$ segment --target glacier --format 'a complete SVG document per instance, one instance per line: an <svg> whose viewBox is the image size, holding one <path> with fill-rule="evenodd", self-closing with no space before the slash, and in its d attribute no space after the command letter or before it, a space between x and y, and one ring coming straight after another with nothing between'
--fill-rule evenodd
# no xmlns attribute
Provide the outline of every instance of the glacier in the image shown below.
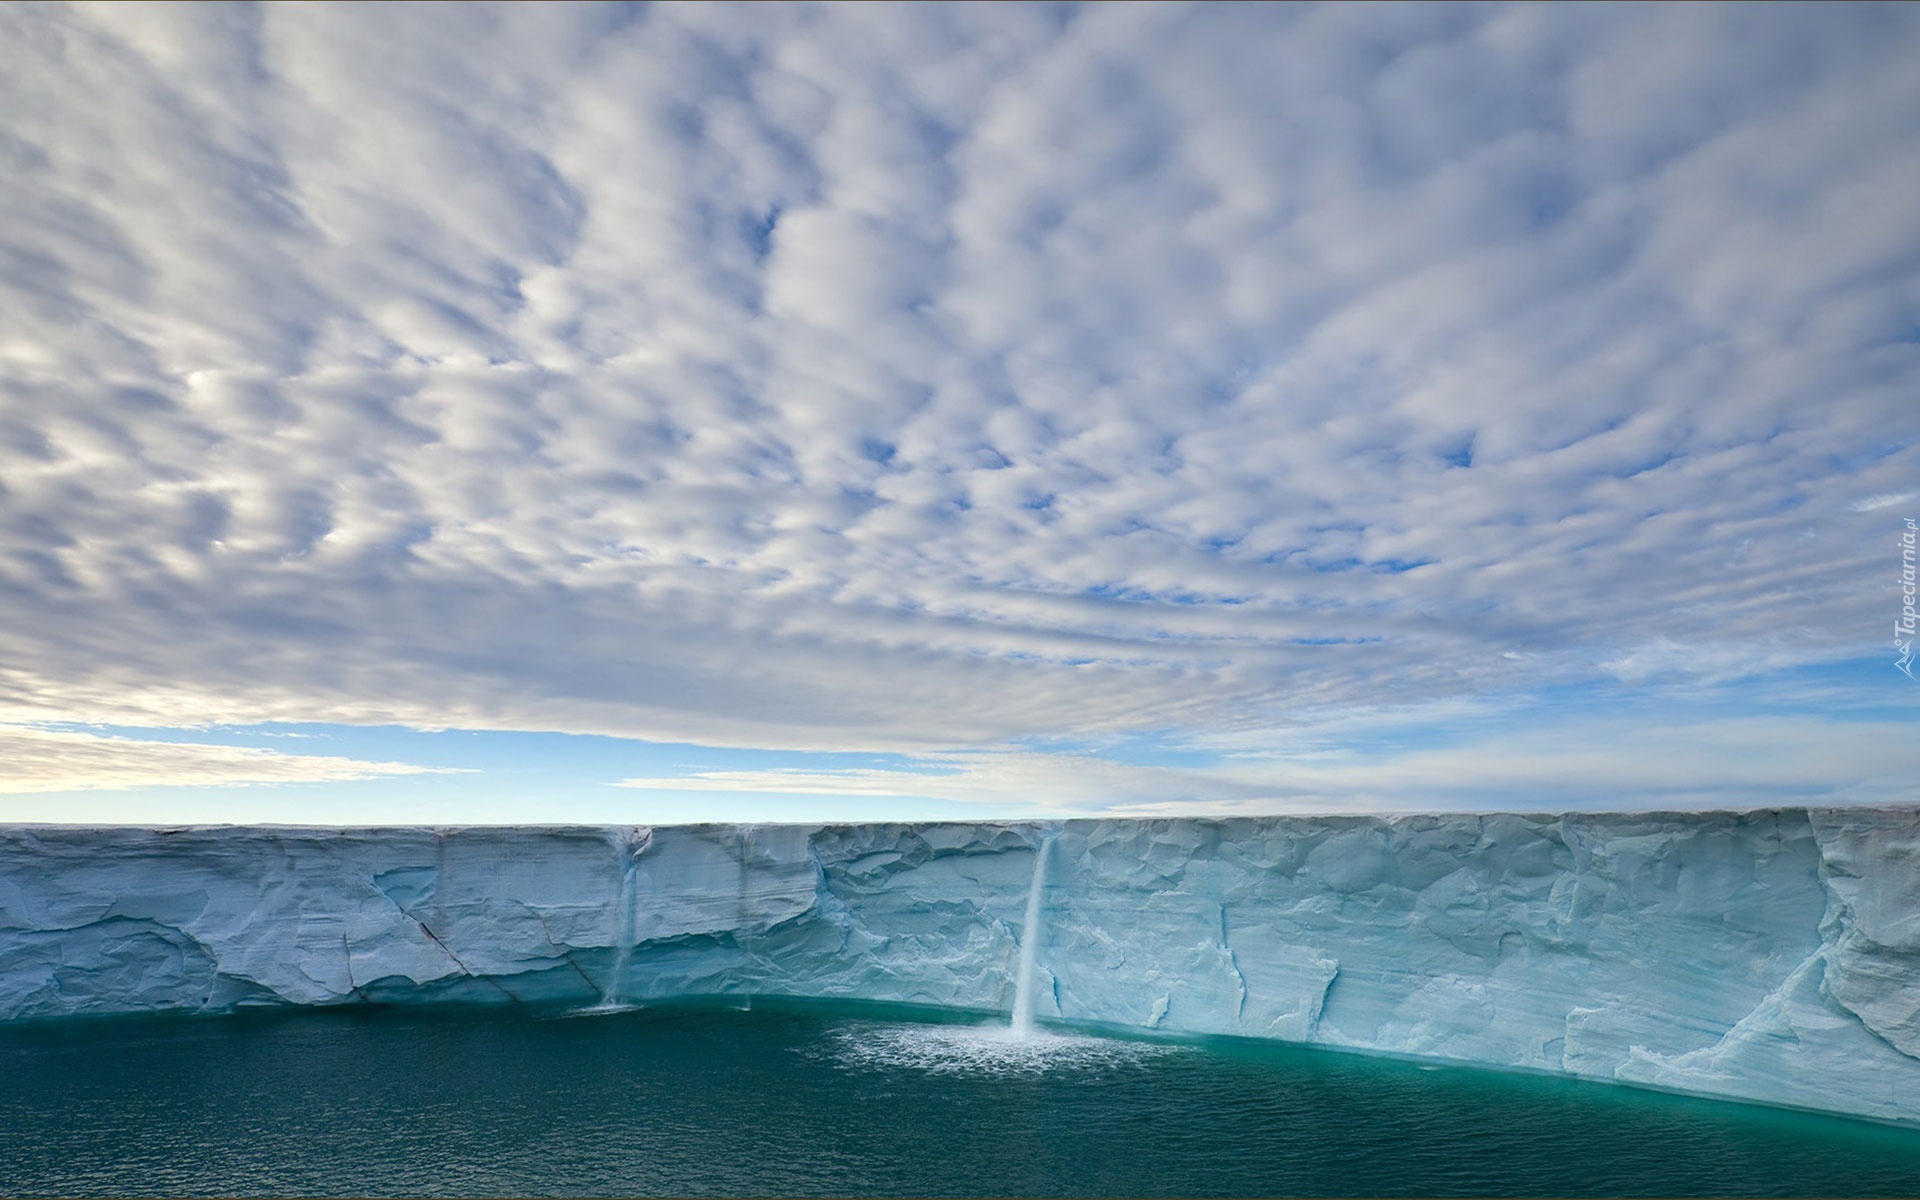
<svg viewBox="0 0 1920 1200"><path fill-rule="evenodd" d="M1686 814L1436 815L835 825L389 828L20 826L0 828L0 1020L373 1002L607 1003L718 996L845 998L1007 1013L1026 947L1041 1022L1246 1037L1537 1071L1920 1124L1920 810L1834 808Z"/></svg>

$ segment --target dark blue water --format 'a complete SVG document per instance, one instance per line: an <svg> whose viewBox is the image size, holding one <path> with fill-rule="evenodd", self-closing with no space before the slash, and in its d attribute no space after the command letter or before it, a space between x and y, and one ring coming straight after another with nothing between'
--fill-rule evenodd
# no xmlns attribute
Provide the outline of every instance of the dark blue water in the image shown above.
<svg viewBox="0 0 1920 1200"><path fill-rule="evenodd" d="M0 1192L16 1195L825 1195L852 1196L1920 1195L1920 1131L1581 1083L1240 1043L1174 1044L1083 1038L1010 1045L999 1032L854 1009L762 1006L750 1011L685 1008L568 1018L522 1012L363 1008L205 1019L147 1019L0 1028Z"/></svg>

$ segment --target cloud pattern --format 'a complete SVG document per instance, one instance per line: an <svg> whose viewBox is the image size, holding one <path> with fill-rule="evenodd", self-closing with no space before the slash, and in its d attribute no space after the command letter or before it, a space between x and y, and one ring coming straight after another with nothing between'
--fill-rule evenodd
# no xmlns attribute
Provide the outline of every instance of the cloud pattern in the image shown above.
<svg viewBox="0 0 1920 1200"><path fill-rule="evenodd" d="M227 787L257 785L354 782L414 775L460 773L458 768L425 767L401 762L361 760L330 755L288 753L251 747L132 738L89 731L0 724L0 762L5 762L3 794L20 795L120 790L137 787ZM32 820L32 809L1 810ZM42 821L55 814L39 814Z"/></svg>
<svg viewBox="0 0 1920 1200"><path fill-rule="evenodd" d="M0 11L0 718L147 725L269 720L568 730L726 745L953 753L1046 737L1258 738L1311 715L1585 684L1726 681L1882 652L1890 543L1920 471L1919 11L1908 6L992 5L327 6L13 6Z"/></svg>

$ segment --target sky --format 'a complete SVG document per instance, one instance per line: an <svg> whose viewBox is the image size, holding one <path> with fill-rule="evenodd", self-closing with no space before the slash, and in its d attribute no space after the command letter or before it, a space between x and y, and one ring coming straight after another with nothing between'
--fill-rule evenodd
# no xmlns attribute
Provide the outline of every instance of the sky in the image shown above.
<svg viewBox="0 0 1920 1200"><path fill-rule="evenodd" d="M0 5L0 822L337 824L882 820L1437 810L1547 811L1920 803L1920 715L1902 540L1920 514L1920 15L1915 5L1033 5Z"/></svg>

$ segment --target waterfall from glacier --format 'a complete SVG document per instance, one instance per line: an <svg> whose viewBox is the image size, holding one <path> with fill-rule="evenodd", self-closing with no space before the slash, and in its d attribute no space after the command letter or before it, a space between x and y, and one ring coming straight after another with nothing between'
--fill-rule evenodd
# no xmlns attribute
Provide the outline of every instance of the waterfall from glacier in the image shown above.
<svg viewBox="0 0 1920 1200"><path fill-rule="evenodd" d="M640 850L644 849L645 842L637 844L633 832L629 831L617 841L621 855L621 883L618 901L619 923L612 966L597 1009L612 1010L624 1007L621 997L621 983L636 937L636 918L635 914L637 861Z"/></svg>
<svg viewBox="0 0 1920 1200"><path fill-rule="evenodd" d="M1027 898L1024 924L1020 938L1016 987L1011 1018L1011 1031L1016 1038L1030 1037L1034 1029L1034 978L1036 970L1047 862L1056 834L1048 833L1037 848L1034 870Z"/></svg>

